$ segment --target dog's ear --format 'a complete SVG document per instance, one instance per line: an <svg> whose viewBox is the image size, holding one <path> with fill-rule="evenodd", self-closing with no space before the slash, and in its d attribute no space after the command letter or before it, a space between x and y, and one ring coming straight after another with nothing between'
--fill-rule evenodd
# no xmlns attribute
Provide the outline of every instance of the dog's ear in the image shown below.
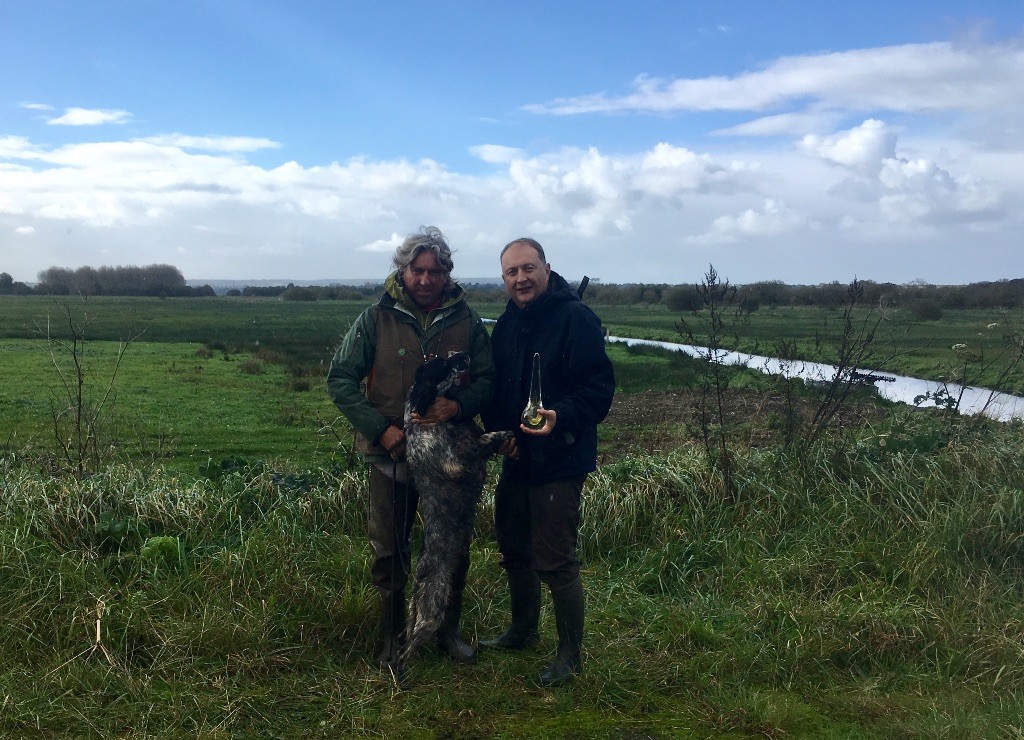
<svg viewBox="0 0 1024 740"><path fill-rule="evenodd" d="M410 390L409 401L414 411L422 416L438 394L438 383L447 375L447 364L443 359L435 358L421 365L416 371L413 385Z"/></svg>
<svg viewBox="0 0 1024 740"><path fill-rule="evenodd" d="M436 396L436 389L434 384L420 378L417 379L410 390L409 401L413 411L419 415L423 415Z"/></svg>

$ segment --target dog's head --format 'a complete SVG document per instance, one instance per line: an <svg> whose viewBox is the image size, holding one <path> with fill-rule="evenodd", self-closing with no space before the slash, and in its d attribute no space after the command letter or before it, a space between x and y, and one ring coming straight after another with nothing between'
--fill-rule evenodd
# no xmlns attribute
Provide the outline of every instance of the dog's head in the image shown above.
<svg viewBox="0 0 1024 740"><path fill-rule="evenodd" d="M468 378L470 358L466 352L458 352L446 358L439 357L428 361L417 369L413 385L410 391L409 402L416 413L422 415L437 396L445 396L454 389L460 387Z"/></svg>

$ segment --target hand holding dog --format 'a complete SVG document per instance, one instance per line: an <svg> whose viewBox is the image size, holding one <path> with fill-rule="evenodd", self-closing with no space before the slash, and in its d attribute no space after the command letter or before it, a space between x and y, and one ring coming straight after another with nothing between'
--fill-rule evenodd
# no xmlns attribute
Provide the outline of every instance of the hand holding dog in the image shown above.
<svg viewBox="0 0 1024 740"><path fill-rule="evenodd" d="M497 453L515 460L519 460L519 452L514 436L501 444L497 449Z"/></svg>
<svg viewBox="0 0 1024 740"><path fill-rule="evenodd" d="M412 422L416 424L429 424L442 423L450 420L457 416L460 408L458 402L444 397L438 397L427 409L423 417L413 411L411 418Z"/></svg>
<svg viewBox="0 0 1024 740"><path fill-rule="evenodd" d="M393 459L397 461L403 460L405 456L405 434L403 430L393 425L388 427L381 435L379 439L379 444L386 449Z"/></svg>

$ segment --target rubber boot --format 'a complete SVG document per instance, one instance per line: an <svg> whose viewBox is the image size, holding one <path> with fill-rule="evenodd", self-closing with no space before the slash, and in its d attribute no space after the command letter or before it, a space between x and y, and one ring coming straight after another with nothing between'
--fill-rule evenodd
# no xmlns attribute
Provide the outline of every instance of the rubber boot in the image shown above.
<svg viewBox="0 0 1024 740"><path fill-rule="evenodd" d="M500 636L487 640L479 641L480 648L514 650L522 650L536 645L539 641L539 624L541 589L541 583L535 572L529 568L507 569L507 574L511 606L511 624Z"/></svg>
<svg viewBox="0 0 1024 740"><path fill-rule="evenodd" d="M469 563L468 554L458 565L453 575L452 592L444 618L435 635L435 641L439 649L454 661L465 664L475 663L477 655L475 650L468 644L462 640L459 627L463 603L463 594L465 589Z"/></svg>
<svg viewBox="0 0 1024 740"><path fill-rule="evenodd" d="M585 604L581 580L578 578L569 584L551 591L559 643L555 660L544 670L540 673L539 681L542 686L551 687L557 686L572 680L582 669L582 644Z"/></svg>
<svg viewBox="0 0 1024 740"><path fill-rule="evenodd" d="M444 619L436 634L435 639L438 648L454 661L465 664L476 663L476 651L468 644L462 640L459 628L462 606L462 593L453 594Z"/></svg>
<svg viewBox="0 0 1024 740"><path fill-rule="evenodd" d="M397 664L406 625L406 610L404 590L392 593L381 593L379 618L377 634L377 665L382 670L393 670Z"/></svg>

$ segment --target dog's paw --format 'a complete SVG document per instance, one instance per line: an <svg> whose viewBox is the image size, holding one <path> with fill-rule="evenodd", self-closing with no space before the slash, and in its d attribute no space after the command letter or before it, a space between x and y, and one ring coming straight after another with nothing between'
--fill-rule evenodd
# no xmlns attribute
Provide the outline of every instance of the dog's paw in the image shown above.
<svg viewBox="0 0 1024 740"><path fill-rule="evenodd" d="M515 438L514 432L508 431L498 431L483 434L478 440L479 449L483 454L488 455L494 453L502 443Z"/></svg>

